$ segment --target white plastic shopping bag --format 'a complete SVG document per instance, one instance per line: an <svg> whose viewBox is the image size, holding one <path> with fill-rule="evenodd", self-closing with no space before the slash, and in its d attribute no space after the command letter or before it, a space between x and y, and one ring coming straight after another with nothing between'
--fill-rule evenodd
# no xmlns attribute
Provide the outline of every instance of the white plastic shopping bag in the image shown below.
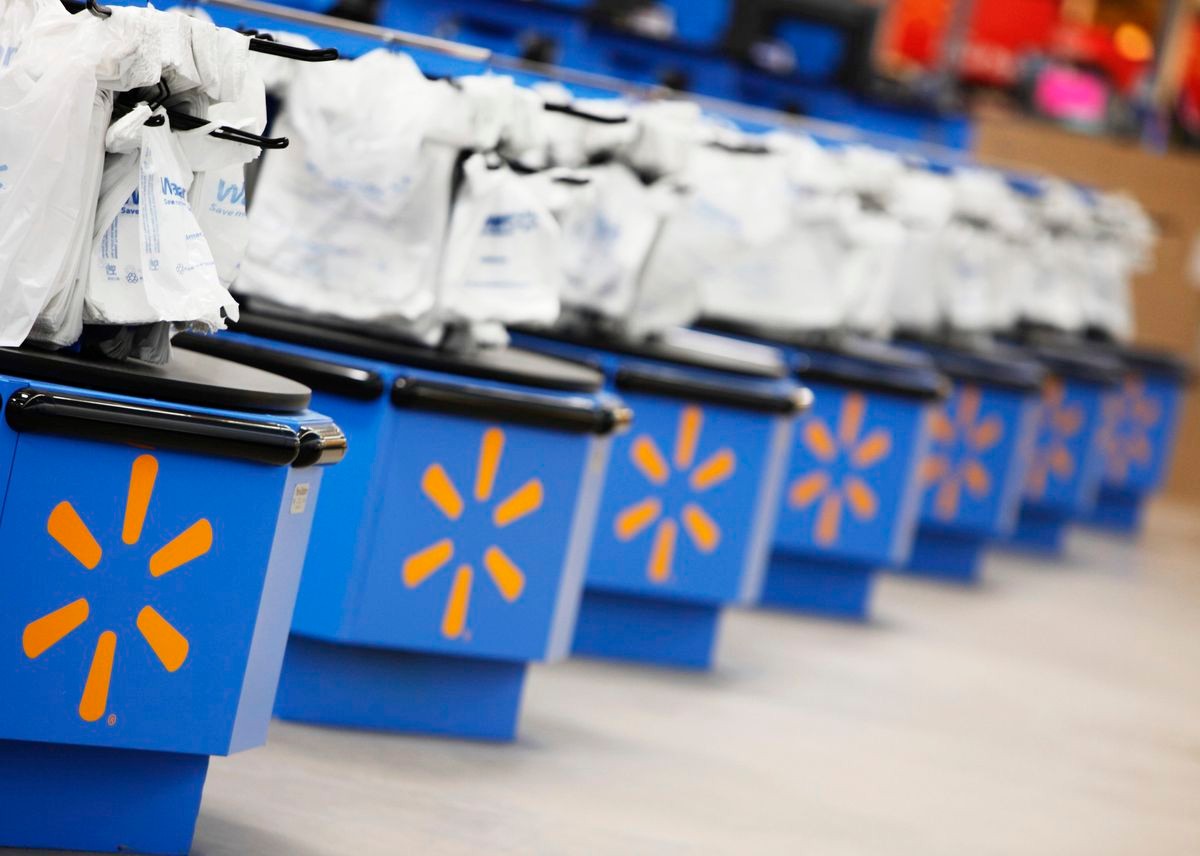
<svg viewBox="0 0 1200 856"><path fill-rule="evenodd" d="M954 194L947 177L924 169L912 169L898 179L893 189L889 209L905 229L905 237L896 258L892 288L891 312L894 326L903 330L931 332L943 321L941 300L935 274L942 256L945 229L953 212Z"/></svg>
<svg viewBox="0 0 1200 856"><path fill-rule="evenodd" d="M146 129L141 152L139 188L140 200L140 231L146 294L155 314L146 321L199 321L210 329L220 329L224 315L237 307L218 279L215 261L204 235L192 211L188 196L193 176L179 143L167 126Z"/></svg>
<svg viewBox="0 0 1200 856"><path fill-rule="evenodd" d="M808 328L838 323L844 310L836 290L837 263L843 242L836 223L836 207L830 194L813 192L798 181L788 152L738 153L703 146L693 153L687 179L695 194L683 218L691 235L689 252L700 272L704 313L717 317L785 328ZM780 147L773 139L767 149ZM679 259L686 257L681 247Z"/></svg>
<svg viewBox="0 0 1200 856"><path fill-rule="evenodd" d="M1038 204L1038 228L1030 244L1031 255L1036 266L1036 273L1024 295L1022 316L1027 320L1066 331L1081 330L1085 324L1084 301L1089 279L1089 247L1085 235L1090 226L1090 214L1076 188L1064 182L1052 181L1046 184Z"/></svg>
<svg viewBox="0 0 1200 856"><path fill-rule="evenodd" d="M457 150L429 138L430 129L454 96L449 84L428 82L410 59L387 51L374 51L356 60L325 64L301 70L292 86L290 99L277 123L277 133L290 138L291 145L264 158L249 217L250 237L237 285L241 289L285 305L355 320L410 322L423 316L434 308L440 250L448 223L451 185Z"/></svg>
<svg viewBox="0 0 1200 856"><path fill-rule="evenodd" d="M994 221L999 232L999 250L991 283L991 327L995 330L1009 330L1020 320L1027 296L1038 276L1038 266L1030 247L1037 226L1032 217L1030 207L1026 199L1009 186L1005 179L1006 193L999 208L995 213Z"/></svg>
<svg viewBox="0 0 1200 856"><path fill-rule="evenodd" d="M564 303L611 318L625 317L634 304L638 276L659 226L660 215L648 201L648 191L637 176L623 164L611 163L586 169L584 173L591 181L590 206L576 211L563 222L562 236L566 267L562 296Z"/></svg>
<svg viewBox="0 0 1200 856"><path fill-rule="evenodd" d="M39 12L48 4L48 0L6 0L0 7L0 71L12 64L24 40L26 34Z"/></svg>
<svg viewBox="0 0 1200 856"><path fill-rule="evenodd" d="M442 264L440 296L443 319L473 322L527 323L548 324L557 319L563 274L558 254L560 230L551 211L533 190L500 161L489 162L488 156L477 154L468 158L463 165L462 183L456 196Z"/></svg>
<svg viewBox="0 0 1200 856"><path fill-rule="evenodd" d="M1134 276L1149 269L1153 260L1152 252L1156 237L1153 223L1135 200L1120 194L1098 194L1095 201L1093 230L1089 237L1091 248L1090 276L1084 299L1084 314L1089 324L1103 330L1116 339L1124 340L1132 337L1134 325L1132 290Z"/></svg>
<svg viewBox="0 0 1200 856"><path fill-rule="evenodd" d="M845 306L845 325L856 331L877 336L888 335L892 324L891 306L896 267L904 240L904 229L888 208L896 185L903 172L902 161L893 153L862 146L851 146L838 152L846 196L855 203L841 208L839 213L845 252L840 260L836 282Z"/></svg>
<svg viewBox="0 0 1200 856"><path fill-rule="evenodd" d="M93 248L93 262L84 317L92 323L117 324L141 324L162 321L189 322L210 330L222 328L224 318L237 307L218 279L215 262L187 198L193 175L178 142L166 124L155 127L141 126L137 189L127 198L110 224L102 230Z"/></svg>
<svg viewBox="0 0 1200 856"><path fill-rule="evenodd" d="M176 135L196 175L188 197L195 215L212 253L221 285L229 288L237 277L249 238L247 211L245 165L261 155L261 150L253 146L212 137L209 132L215 127L228 127L260 135L266 127L265 89L255 70L250 68L242 89L242 96L235 102L214 104L207 108L209 124L198 129Z"/></svg>
<svg viewBox="0 0 1200 856"><path fill-rule="evenodd" d="M702 308L700 284L685 241L674 240L681 228L686 229L686 219L680 216L689 202L689 189L667 177L656 182L647 189L646 209L657 218L658 223L637 280L634 302L629 311L625 325L627 333L635 337L647 336L675 326L686 326L698 317Z"/></svg>
<svg viewBox="0 0 1200 856"><path fill-rule="evenodd" d="M696 146L712 129L705 127L699 105L684 101L659 101L637 105L630 113L636 132L624 148L623 157L640 173L655 177L683 174L687 169L690 156L696 150Z"/></svg>
<svg viewBox="0 0 1200 856"><path fill-rule="evenodd" d="M75 272L79 253L71 237L95 199L84 199L89 164L94 163L86 151L95 102L96 78L88 63L66 57L35 78L24 66L24 54L0 74L0 322L0 345L10 346L22 344L47 301Z"/></svg>
<svg viewBox="0 0 1200 856"><path fill-rule="evenodd" d="M850 329L873 336L885 336L890 333L893 321L891 310L893 300L892 289L895 279L896 263L904 241L904 229L890 215L857 207L848 210L841 224L845 245L844 252L838 263L838 274L835 282L844 302L844 324Z"/></svg>
<svg viewBox="0 0 1200 856"><path fill-rule="evenodd" d="M1011 191L1003 177L996 172L980 169L961 169L955 173L951 181L955 197L955 215L943 232L941 258L934 275L946 321L957 330L980 331L999 328L995 292L1006 267L1003 256L1011 251L1005 236L1006 209L1011 203Z"/></svg>
<svg viewBox="0 0 1200 856"><path fill-rule="evenodd" d="M105 138L112 112L112 92L98 89L94 94L92 113L86 138L80 141L77 151L84 168L79 187L82 208L71 232L64 236L64 267L57 277L51 293L29 334L29 340L57 347L68 346L77 341L82 332L84 299L88 280L96 210L96 205L91 203L99 197L105 158Z"/></svg>

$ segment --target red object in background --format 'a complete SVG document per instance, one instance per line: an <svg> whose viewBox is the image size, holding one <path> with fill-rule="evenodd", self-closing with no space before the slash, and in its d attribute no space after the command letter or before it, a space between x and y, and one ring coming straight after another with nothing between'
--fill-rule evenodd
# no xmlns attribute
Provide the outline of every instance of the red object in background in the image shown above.
<svg viewBox="0 0 1200 856"><path fill-rule="evenodd" d="M949 0L895 0L891 9L888 25L892 51L901 56L922 66L929 67L936 63L943 33L947 23L951 6Z"/></svg>
<svg viewBox="0 0 1200 856"><path fill-rule="evenodd" d="M960 72L965 80L986 85L1009 86L1016 82L1024 58L1030 54L1040 54L1096 67L1110 78L1118 90L1127 91L1147 64L1143 61L1133 61L1117 51L1111 31L1101 27L1087 27L1061 22L1061 0L976 0ZM941 43L950 14L951 0L895 0L892 9L888 39L891 52L925 67L931 67L941 53Z"/></svg>
<svg viewBox="0 0 1200 856"><path fill-rule="evenodd" d="M1188 57L1181 82L1178 107L1178 117L1180 122L1184 124L1186 131L1194 138L1200 140L1200 19L1192 23L1190 43L1187 49Z"/></svg>
<svg viewBox="0 0 1200 856"><path fill-rule="evenodd" d="M1010 58L1011 69L1004 79L989 81L997 83L1011 83L1016 73L1016 66L1023 55L1031 51L1044 50L1053 37L1060 17L1060 0L976 0L965 57L967 67L962 71L970 76L974 71L970 66L971 53L978 48L1004 51ZM987 75L989 69L978 69L981 76Z"/></svg>

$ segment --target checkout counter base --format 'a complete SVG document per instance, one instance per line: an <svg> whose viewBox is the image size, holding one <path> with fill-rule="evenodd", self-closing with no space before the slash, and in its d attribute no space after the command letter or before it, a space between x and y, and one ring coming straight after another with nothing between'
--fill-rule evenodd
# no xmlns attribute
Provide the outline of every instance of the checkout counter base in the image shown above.
<svg viewBox="0 0 1200 856"><path fill-rule="evenodd" d="M936 528L922 526L918 530L908 562L896 569L899 573L941 581L971 585L979 583L982 579L983 559L988 542L984 537L966 536Z"/></svg>
<svg viewBox="0 0 1200 856"><path fill-rule="evenodd" d="M576 628L572 653L578 656L629 661L667 667L706 670L713 668L721 608L715 604L635 596L589 587L584 592Z"/></svg>
<svg viewBox="0 0 1200 856"><path fill-rule="evenodd" d="M1132 536L1140 533L1143 523L1143 513L1148 498L1145 494L1106 487L1101 488L1096 506L1083 522L1087 526L1122 535Z"/></svg>
<svg viewBox="0 0 1200 856"><path fill-rule="evenodd" d="M1065 548L1066 533L1069 523L1076 522L1074 518L1026 504L1021 507L1016 528L1003 542L1006 546L1020 550L1055 556L1062 554Z"/></svg>
<svg viewBox="0 0 1200 856"><path fill-rule="evenodd" d="M0 847L159 854L186 854L191 846L209 760L208 755L202 755L38 742L4 740L0 742L0 789L4 804L0 812Z"/></svg>
<svg viewBox="0 0 1200 856"><path fill-rule="evenodd" d="M527 664L521 661L450 656L328 642L294 634L290 636L274 712L278 718L312 724L502 742L515 740Z"/></svg>
<svg viewBox="0 0 1200 856"><path fill-rule="evenodd" d="M811 614L831 618L859 621L868 620L872 584L878 570L873 566L855 563L823 560L812 557L787 554L776 551L771 556L760 602L761 606Z"/></svg>

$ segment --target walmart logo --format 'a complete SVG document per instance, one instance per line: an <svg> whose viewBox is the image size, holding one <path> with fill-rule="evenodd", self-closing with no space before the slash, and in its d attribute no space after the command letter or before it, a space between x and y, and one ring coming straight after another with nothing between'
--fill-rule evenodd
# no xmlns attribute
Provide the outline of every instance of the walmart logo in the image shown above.
<svg viewBox="0 0 1200 856"><path fill-rule="evenodd" d="M245 193L244 184L228 183L223 179L219 179L216 193L218 202L223 202L237 206L244 205L245 201Z"/></svg>
<svg viewBox="0 0 1200 856"><path fill-rule="evenodd" d="M846 395L840 412L836 435L825 421L817 417L810 417L804 427L801 440L821 468L796 479L788 488L788 506L796 511L818 504L813 537L815 543L822 546L832 546L840 540L843 507L847 507L855 518L863 522L874 520L880 510L877 495L860 473L873 468L889 457L892 449L892 438L889 429L880 427L861 437L867 406L866 398L860 394L853 393Z"/></svg>
<svg viewBox="0 0 1200 856"><path fill-rule="evenodd" d="M1128 478L1132 469L1136 466L1144 467L1150 464L1153 454L1151 432L1160 422L1162 411L1157 401L1147 394L1143 382L1131 377L1124 383L1121 393L1110 397L1105 404L1105 416L1101 439L1105 451L1106 473L1108 479L1117 484L1123 484Z"/></svg>
<svg viewBox="0 0 1200 856"><path fill-rule="evenodd" d="M981 500L992 492L992 478L980 458L994 448L1003 438L1003 423L995 415L980 420L981 392L976 386L965 386L956 398L935 414L931 429L933 448L923 464L924 483L934 491L934 514L941 520L951 520L958 514L963 487L973 499Z"/></svg>
<svg viewBox="0 0 1200 856"><path fill-rule="evenodd" d="M162 177L161 182L162 195L167 196L172 196L181 199L186 199L186 189L183 187L173 182L168 177Z"/></svg>
<svg viewBox="0 0 1200 856"><path fill-rule="evenodd" d="M615 535L621 542L629 542L657 522L646 569L648 578L655 583L664 583L671 577L680 523L693 545L702 553L711 554L719 546L722 534L718 525L697 502L685 502L679 512L679 524L672 515L665 515L662 499L650 496L623 509L614 520ZM672 458L675 471L686 475L689 492L703 493L728 480L736 471L736 457L729 448L721 448L695 465L703 424L703 411L691 405L681 412L677 428ZM652 486L665 487L672 476L672 468L650 435L640 435L631 445L630 452L632 463Z"/></svg>
<svg viewBox="0 0 1200 856"><path fill-rule="evenodd" d="M37 659L86 622L90 613L89 600L81 597L29 623L24 630L21 643L28 659ZM103 549L70 502L62 501L51 511L47 524L48 534L88 571L95 571L102 563ZM105 714L118 637L114 630L104 627L98 635L77 712L84 721L94 722ZM189 651L189 641L164 617L150 605L145 605L136 616L136 629L167 671L175 672L185 663ZM212 526L202 517L150 556L147 570L151 577L157 578L178 569L209 551L213 540ZM128 546L139 542L158 471L158 462L154 456L145 453L133 461L123 522L122 540Z"/></svg>
<svg viewBox="0 0 1200 856"><path fill-rule="evenodd" d="M474 567L465 561L456 567L441 622L441 634L448 639L457 639L464 636L475 575ZM496 529L502 530L538 511L544 501L542 481L533 477L491 508L491 522ZM481 444L472 495L476 503L485 504L491 502L496 477L501 463L505 441L503 429L493 427L484 432ZM421 481L421 491L449 522L457 522L463 515L466 505L461 493L440 463L433 463L424 471ZM456 549L452 538L443 538L407 558L403 564L402 577L406 587L415 589L455 559ZM482 565L496 590L505 601L512 603L520 597L525 585L525 573L500 547L493 544L486 548L482 557Z"/></svg>
<svg viewBox="0 0 1200 856"><path fill-rule="evenodd" d="M1070 442L1079 434L1084 425L1084 413L1079 406L1066 404L1066 389L1060 380L1050 379L1044 386L1038 439L1035 448L1034 457L1029 470L1026 492L1030 498L1039 499L1044 496L1052 478L1067 481L1076 473L1077 463L1069 447Z"/></svg>

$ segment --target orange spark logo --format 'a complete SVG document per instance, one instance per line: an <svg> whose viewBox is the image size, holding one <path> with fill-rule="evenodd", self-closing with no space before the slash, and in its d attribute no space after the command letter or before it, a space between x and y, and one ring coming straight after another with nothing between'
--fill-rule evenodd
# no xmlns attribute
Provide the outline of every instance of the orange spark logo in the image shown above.
<svg viewBox="0 0 1200 856"><path fill-rule="evenodd" d="M1003 423L995 415L980 421L979 416L982 394L976 386L965 386L957 398L935 413L931 431L934 448L923 464L923 481L935 491L934 514L942 520L952 520L958 512L963 486L976 501L984 498L992 491L992 480L986 467L980 462L980 458L995 447L1003 438Z"/></svg>
<svg viewBox="0 0 1200 856"><path fill-rule="evenodd" d="M1076 468L1076 462L1067 445L1083 429L1084 415L1079 405L1067 405L1065 401L1065 388L1062 382L1055 378L1046 382L1043 392L1041 421L1039 438L1030 467L1027 486L1027 495L1035 499L1041 498L1047 490L1052 475L1064 480L1071 478Z"/></svg>
<svg viewBox="0 0 1200 856"><path fill-rule="evenodd" d="M819 501L814 530L814 542L822 546L833 546L840 538L843 504L860 521L872 521L880 511L877 495L858 473L875 467L890 455L892 447L891 433L886 428L878 427L860 439L867 406L865 397L857 393L849 393L844 399L839 418L836 436L824 420L814 416L807 420L802 431L802 441L808 450L824 468L799 477L788 487L788 506L796 510L806 509Z"/></svg>
<svg viewBox="0 0 1200 856"><path fill-rule="evenodd" d="M1156 401L1146 395L1144 385L1140 379L1130 378L1124 383L1121 393L1110 398L1106 404L1105 429L1102 436L1108 476L1111 481L1118 484L1124 483L1128 477L1130 468L1135 465L1144 466L1150 462L1152 451L1149 433L1158 423L1161 417L1161 409Z"/></svg>
<svg viewBox="0 0 1200 856"><path fill-rule="evenodd" d="M38 658L87 621L91 609L87 598L79 598L31 622L25 627L22 638L24 654L30 659ZM47 524L47 533L87 570L92 572L101 564L103 549L71 503L63 500L51 511ZM106 709L118 636L112 629L104 629L98 637L78 708L79 717L93 723L102 717ZM128 546L139 542L159 468L155 456L144 454L135 459L132 466L122 530L122 541ZM145 605L136 617L136 628L167 671L175 672L184 664L189 652L189 641L150 605ZM151 577L158 578L183 566L208 552L213 542L212 526L202 517L151 556L148 569Z"/></svg>
<svg viewBox="0 0 1200 856"><path fill-rule="evenodd" d="M441 623L441 634L448 639L458 639L465 630L475 571L469 563L462 563L456 569ZM452 538L443 538L408 557L403 564L402 577L407 589L419 586L455 558L455 546ZM544 497L542 481L533 477L506 498L498 502L492 510L491 519L496 529L503 529L541 509ZM421 490L430 502L451 522L459 520L465 508L465 503L459 491L441 464L433 463L423 472ZM473 493L476 502L483 503L490 501L505 442L503 429L492 427L484 432L480 448ZM503 600L512 603L519 598L525 586L525 574L499 546L491 545L484 552L481 563Z"/></svg>
<svg viewBox="0 0 1200 856"><path fill-rule="evenodd" d="M614 532L619 541L629 542L657 521L647 567L648 578L654 583L665 583L672 575L679 524L674 517L664 514L664 506L660 497L650 496L623 509L614 519ZM695 461L703 426L703 413L700 407L688 406L680 413L672 459L675 471L687 475L687 485L693 493L703 493L728 480L736 471L736 458L732 450L722 447L697 465ZM632 463L652 486L663 488L671 478L672 468L650 435L642 434L634 440L629 451ZM721 531L718 525L697 502L686 502L680 511L679 519L692 544L702 553L712 554L721 542Z"/></svg>

